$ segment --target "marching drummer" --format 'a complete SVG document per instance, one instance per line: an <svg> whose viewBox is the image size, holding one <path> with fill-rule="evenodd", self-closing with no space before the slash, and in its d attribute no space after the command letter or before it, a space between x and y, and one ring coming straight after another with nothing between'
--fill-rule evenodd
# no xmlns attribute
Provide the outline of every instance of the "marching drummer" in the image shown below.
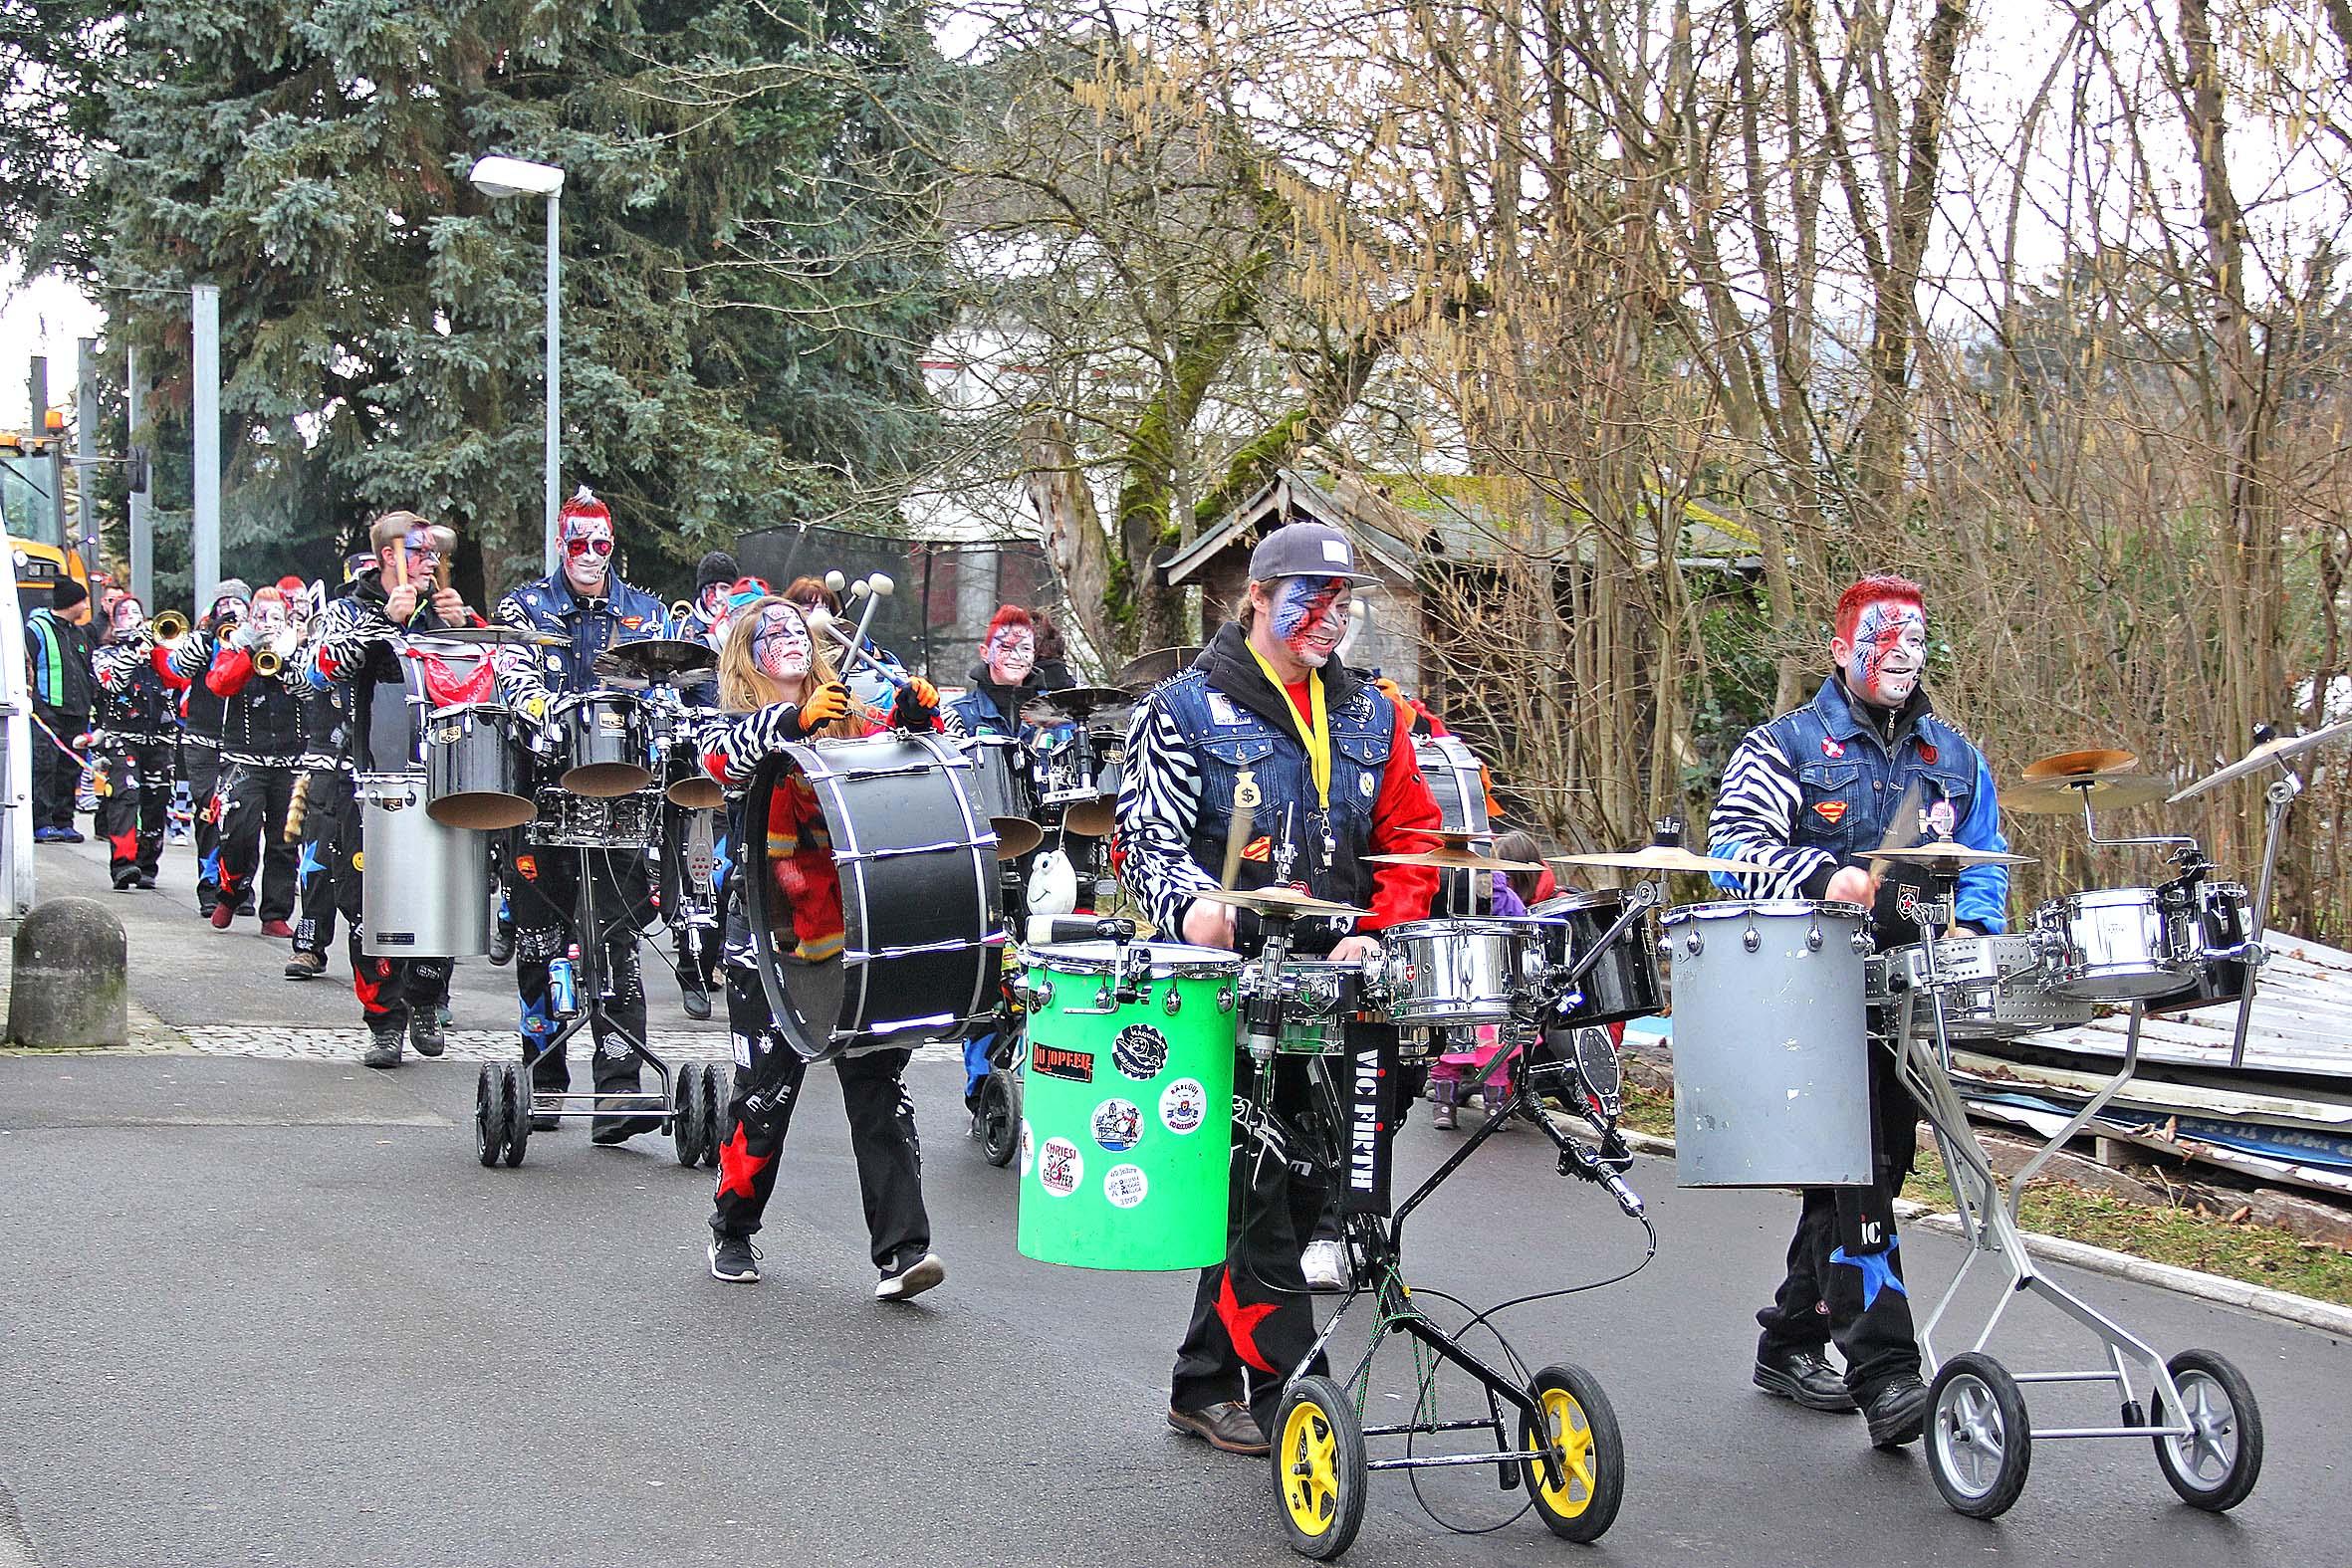
<svg viewBox="0 0 2352 1568"><path fill-rule="evenodd" d="M657 597L620 579L611 568L616 537L610 510L585 486L559 510L560 569L508 592L493 611L496 621L558 638L550 647L508 649L498 660L501 688L508 701L532 724L545 725L556 698L596 691L603 683L591 668L599 654L616 644L666 635L666 611ZM579 878L587 871L589 851L520 843L507 858L507 896L516 928L514 966L519 1000L521 1048L538 1092L567 1092L571 1075L566 1046L547 1047L563 1027L551 987L551 965L583 938L574 928ZM642 854L605 857L614 888L616 919L603 953L602 971L613 992L606 1012L631 1039L645 1040L646 1003L637 952L637 933L653 916L651 888ZM597 1015L591 1073L596 1094L633 1094L640 1090L641 1058L628 1041L606 1035ZM591 1122L591 1142L608 1146L663 1125L658 1114L600 1116ZM544 1132L560 1125L554 1116L540 1116L533 1127Z"/></svg>
<svg viewBox="0 0 2352 1568"><path fill-rule="evenodd" d="M1262 940L1256 918L1197 895L1216 889L1233 838L1244 888L1283 884L1371 911L1351 932L1296 930L1296 950L1346 961L1379 953L1378 931L1428 916L1438 874L1427 868L1363 864L1363 854L1426 848L1441 813L1415 759L1407 713L1335 658L1358 572L1352 546L1338 530L1303 521L1273 530L1254 551L1241 618L1222 626L1193 665L1163 684L1135 710L1116 814L1127 885L1160 930L1196 945L1254 952ZM1169 1424L1231 1454L1262 1455L1285 1380L1306 1355L1317 1332L1298 1258L1323 1198L1321 1181L1293 1167L1270 1130L1237 1116L1228 1259L1204 1271L1172 1379ZM1274 1102L1286 1119L1308 1110L1308 1081L1298 1058L1277 1057ZM1255 1098L1255 1067L1245 1053L1236 1064L1236 1112Z"/></svg>
<svg viewBox="0 0 2352 1568"><path fill-rule="evenodd" d="M845 934L839 881L824 813L806 780L796 772L775 790L767 823L746 829L744 791L762 763L790 742L877 734L885 724L848 692L798 604L763 596L733 615L720 661L722 713L705 722L700 744L705 769L726 787L730 839L769 848L749 857L729 884L726 935L727 1005L736 1065L725 1124L735 1129L722 1147L707 1257L714 1278L745 1284L761 1278L752 1236L759 1231L808 1064L773 1011L759 969L741 885L746 875L767 875L786 903L793 946L782 967L801 1029L815 1041L840 1014ZM944 1281L945 1267L931 1250L913 1106L901 1079L912 1048L892 1047L835 1058L867 1222L878 1300L906 1300ZM888 725L901 730L936 728L938 693L926 680L913 676L897 691Z"/></svg>
<svg viewBox="0 0 2352 1568"><path fill-rule="evenodd" d="M1722 885L1754 897L1839 901L1873 909L1880 948L1922 940L1918 928L1898 912L1903 875L1886 875L1864 856L1882 844L1946 836L1972 848L2005 850L1991 770L1974 743L1935 713L1922 682L1929 626L1921 587L1898 575L1869 575L1848 586L1837 602L1829 649L1835 669L1811 702L1749 733L1730 762L1711 821L1712 853L1766 863L1770 872L1717 875ZM1891 1207L1916 1153L1917 1111L1882 1050L1869 1052L1876 1126L1874 1187L1806 1190L1774 1302L1756 1313L1762 1328L1753 1378L1758 1386L1812 1410L1865 1413L1873 1445L1894 1448L1920 1437L1927 1401ZM2003 932L2007 874L2001 866L1972 866L1958 877L1954 925L1978 936ZM1845 1364L1842 1379L1823 1353L1833 1339Z"/></svg>
<svg viewBox="0 0 2352 1568"><path fill-rule="evenodd" d="M421 703L410 703L410 681L426 678L398 655L398 638L411 627L479 625L483 620L454 589L435 585L447 535L413 512L394 510L375 519L368 532L374 560L355 576L350 592L327 603L309 657L308 674L319 682L349 687L352 701L343 757L353 774L401 773L419 766ZM346 791L336 839L351 857L337 886L338 908L346 922L354 993L371 1039L360 1060L374 1069L399 1066L404 1040L426 1056L441 1055L451 963L442 957L405 959L365 954L361 916L366 868L360 833L364 809L355 794Z"/></svg>

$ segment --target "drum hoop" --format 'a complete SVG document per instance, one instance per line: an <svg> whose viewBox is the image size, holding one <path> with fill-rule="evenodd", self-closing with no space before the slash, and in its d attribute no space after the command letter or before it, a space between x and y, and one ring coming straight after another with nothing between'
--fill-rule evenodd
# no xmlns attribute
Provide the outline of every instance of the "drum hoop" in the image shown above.
<svg viewBox="0 0 2352 1568"><path fill-rule="evenodd" d="M431 723L463 716L492 713L505 715L511 718L515 711L511 705L499 699L489 699L478 702L448 704L427 710L426 723Z"/></svg>
<svg viewBox="0 0 2352 1568"><path fill-rule="evenodd" d="M1862 906L1842 901L1791 899L1728 900L1678 906L1665 911L1661 923L1670 926L1692 921L1736 919L1746 917L1811 917L1864 921L1870 918L1870 912Z"/></svg>
<svg viewBox="0 0 2352 1568"><path fill-rule="evenodd" d="M2107 889L2087 889L2054 898L2037 907L2037 915L2043 910L2054 909L2066 917L2078 910L2118 908L2156 908L2159 903L2159 891L2152 887L2127 887Z"/></svg>
<svg viewBox="0 0 2352 1568"><path fill-rule="evenodd" d="M1399 923L1378 934L1385 945L1442 934L1493 936L1524 936L1527 925L1547 923L1537 917L1465 916L1461 917L1438 917L1423 921Z"/></svg>
<svg viewBox="0 0 2352 1568"><path fill-rule="evenodd" d="M1091 942L1084 944L1042 944L1022 949L1026 967L1045 969L1051 973L1077 976L1116 976L1119 972L1116 947L1107 957L1078 953L1078 947L1096 945ZM1230 979L1238 977L1244 962L1238 954L1223 958L1154 959L1150 972L1151 979ZM1190 944L1169 944L1146 941L1136 944L1150 950L1173 946L1190 948Z"/></svg>

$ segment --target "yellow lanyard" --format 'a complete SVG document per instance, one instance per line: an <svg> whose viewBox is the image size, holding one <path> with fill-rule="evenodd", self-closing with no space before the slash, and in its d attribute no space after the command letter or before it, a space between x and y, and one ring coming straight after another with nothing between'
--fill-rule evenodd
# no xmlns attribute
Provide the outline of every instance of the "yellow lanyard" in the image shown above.
<svg viewBox="0 0 2352 1568"><path fill-rule="evenodd" d="M1311 775L1321 808L1328 811L1331 771L1331 744L1324 686L1310 669L1307 679L1310 691L1311 725L1299 721L1300 738L1307 754ZM1249 650L1283 702L1286 711L1296 721L1298 717L1283 683L1263 654L1253 646Z"/></svg>

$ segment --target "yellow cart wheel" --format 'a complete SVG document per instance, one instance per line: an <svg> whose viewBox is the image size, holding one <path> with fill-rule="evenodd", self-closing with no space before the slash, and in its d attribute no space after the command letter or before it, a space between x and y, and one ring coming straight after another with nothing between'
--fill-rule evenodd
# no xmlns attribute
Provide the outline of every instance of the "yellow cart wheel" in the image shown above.
<svg viewBox="0 0 2352 1568"><path fill-rule="evenodd" d="M1609 1401L1596 1378L1578 1366L1563 1363L1547 1366L1536 1374L1529 1389L1544 1418L1541 1432L1523 1419L1522 1447L1540 1456L1548 1448L1554 1464L1534 1456L1524 1462L1530 1499L1535 1512L1556 1536L1581 1543L1596 1540L1612 1526L1622 1500L1624 1456L1618 1425Z"/></svg>
<svg viewBox="0 0 2352 1568"><path fill-rule="evenodd" d="M1326 1561L1346 1551L1360 1529L1369 1482L1361 1424L1343 1389L1327 1376L1308 1376L1289 1385L1277 1414L1271 1454L1277 1503L1291 1547L1305 1557Z"/></svg>

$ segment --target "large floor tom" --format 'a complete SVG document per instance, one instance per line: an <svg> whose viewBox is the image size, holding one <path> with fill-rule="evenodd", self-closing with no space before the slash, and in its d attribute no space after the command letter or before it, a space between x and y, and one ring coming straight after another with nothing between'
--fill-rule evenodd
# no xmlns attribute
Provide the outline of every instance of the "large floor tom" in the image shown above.
<svg viewBox="0 0 2352 1568"><path fill-rule="evenodd" d="M2095 1002L2125 1003L2179 992L2196 981L2197 945L2185 922L2166 913L2161 892L2151 887L2084 891L2045 902L2034 911L2033 924L2049 948L2050 988L2059 996Z"/></svg>
<svg viewBox="0 0 2352 1568"><path fill-rule="evenodd" d="M1627 925L1578 980L1565 999L1561 1021L1566 1026L1599 1025L1654 1014L1663 1009L1665 998L1656 947L1645 915ZM1624 893L1614 890L1564 893L1535 905L1529 913L1543 933L1537 938L1546 964L1563 972L1603 943L1624 912Z"/></svg>
<svg viewBox="0 0 2352 1568"><path fill-rule="evenodd" d="M1027 853L1042 843L1043 831L1031 758L1020 742L1005 736L987 735L973 737L961 743L970 767L970 779L980 811L996 832L998 856L1011 860Z"/></svg>
<svg viewBox="0 0 2352 1568"><path fill-rule="evenodd" d="M1452 918L1399 924L1382 932L1389 1020L1405 1026L1461 1025L1502 1022L1509 1017L1514 995L1523 989L1526 959L1530 950L1530 934L1522 920Z"/></svg>
<svg viewBox="0 0 2352 1568"><path fill-rule="evenodd" d="M1933 961L1945 987L1946 1033L1953 1040L1976 1041L2008 1039L2045 1029L2088 1023L2095 1011L2093 1004L2051 992L2041 956L2031 936L2013 934L1994 937L1946 939L1936 944ZM1895 948L1869 960L1866 996L1871 1007L1893 1008L1909 994L1916 996L1910 1025L1913 1037L1934 1038L1936 1017L1928 997L1928 957L1922 944Z"/></svg>
<svg viewBox="0 0 2352 1568"><path fill-rule="evenodd" d="M429 715L423 736L428 812L435 821L454 828L497 831L528 823L538 813L526 778L526 758L518 743L514 711L502 704L484 703L442 708Z"/></svg>
<svg viewBox="0 0 2352 1568"><path fill-rule="evenodd" d="M361 853L353 868L361 873L361 952L369 956L403 958L467 957L488 954L491 931L488 834L435 821L430 813L424 773L362 774L355 783L361 813Z"/></svg>
<svg viewBox="0 0 2352 1568"><path fill-rule="evenodd" d="M1872 1121L1865 1021L1865 961L1870 945L1868 913L1856 905L1799 900L1735 900L1678 907L1663 916L1673 984L1673 1054L1679 1185L1690 1187L1804 1187L1867 1185L1872 1179Z"/></svg>
<svg viewBox="0 0 2352 1568"><path fill-rule="evenodd" d="M562 737L561 786L568 792L597 798L612 798L643 790L654 783L647 723L643 710L634 695L618 692L587 692L568 697L551 717Z"/></svg>
<svg viewBox="0 0 2352 1568"><path fill-rule="evenodd" d="M1027 1052L1022 1071L1017 1248L1042 1261L1093 1268L1168 1270L1202 1268L1225 1256L1241 961L1232 953L1177 944L1089 942L1032 949L1027 977Z"/></svg>

